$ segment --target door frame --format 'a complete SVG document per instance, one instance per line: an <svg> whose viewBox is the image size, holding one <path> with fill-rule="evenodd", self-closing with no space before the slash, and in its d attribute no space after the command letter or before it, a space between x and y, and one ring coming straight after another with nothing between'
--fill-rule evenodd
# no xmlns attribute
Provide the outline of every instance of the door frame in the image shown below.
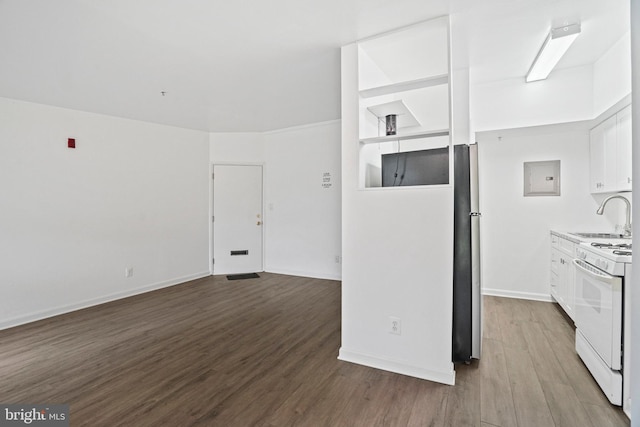
<svg viewBox="0 0 640 427"><path fill-rule="evenodd" d="M264 219L265 205L265 166L264 162L246 162L224 161L215 161L210 163L209 180L209 193L210 197L209 210L209 262L210 274L214 275L214 267L213 263L214 253L214 228L213 223L214 201L214 187L213 183L214 179L214 166L261 166L261 181L262 185L261 192L261 205L260 205L262 224L261 231L261 258L262 270L265 271L265 227L266 227Z"/></svg>

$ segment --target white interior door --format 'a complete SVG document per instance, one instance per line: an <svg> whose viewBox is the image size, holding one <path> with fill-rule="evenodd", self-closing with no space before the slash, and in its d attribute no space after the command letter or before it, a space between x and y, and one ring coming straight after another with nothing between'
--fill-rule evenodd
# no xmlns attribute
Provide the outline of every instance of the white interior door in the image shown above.
<svg viewBox="0 0 640 427"><path fill-rule="evenodd" d="M214 274L237 274L263 271L262 194L262 165L214 165L213 192L213 268Z"/></svg>

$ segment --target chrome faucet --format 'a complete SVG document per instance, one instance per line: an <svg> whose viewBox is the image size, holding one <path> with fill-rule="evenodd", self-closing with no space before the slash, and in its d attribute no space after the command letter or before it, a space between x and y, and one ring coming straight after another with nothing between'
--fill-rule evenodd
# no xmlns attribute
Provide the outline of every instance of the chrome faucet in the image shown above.
<svg viewBox="0 0 640 427"><path fill-rule="evenodd" d="M626 205L626 221L624 227L624 237L632 237L631 216L631 205L628 199L623 196L619 195L613 195L604 199L599 207L596 212L598 215L602 215L604 211L605 205L612 199L616 198L620 199L624 201Z"/></svg>

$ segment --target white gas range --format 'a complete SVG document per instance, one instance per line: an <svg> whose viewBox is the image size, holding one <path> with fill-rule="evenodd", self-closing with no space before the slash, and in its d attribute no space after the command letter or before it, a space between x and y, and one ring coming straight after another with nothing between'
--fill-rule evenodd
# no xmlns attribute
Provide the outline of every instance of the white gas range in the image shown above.
<svg viewBox="0 0 640 427"><path fill-rule="evenodd" d="M614 276L625 276L626 264L632 264L632 243L628 240L616 240L614 241L599 241L582 243L576 247L576 258L581 259L590 264Z"/></svg>
<svg viewBox="0 0 640 427"><path fill-rule="evenodd" d="M632 245L630 239L599 239L593 242L583 242L576 246L574 264L576 268L575 285L575 297L576 349L579 355L611 402L617 405L623 405L623 381L625 373L624 352L625 334L623 329L629 310L625 308L625 288L630 282L632 259Z"/></svg>

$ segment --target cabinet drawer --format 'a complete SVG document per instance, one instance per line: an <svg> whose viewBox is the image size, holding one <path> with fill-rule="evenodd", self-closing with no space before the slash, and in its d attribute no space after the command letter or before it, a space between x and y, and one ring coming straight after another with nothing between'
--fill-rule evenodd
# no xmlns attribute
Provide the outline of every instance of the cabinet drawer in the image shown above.
<svg viewBox="0 0 640 427"><path fill-rule="evenodd" d="M562 298L560 294L559 281L559 276L556 274L552 272L550 275L550 293L554 300L559 303L562 303Z"/></svg>
<svg viewBox="0 0 640 427"><path fill-rule="evenodd" d="M562 251L566 253L572 257L574 256L575 244L572 242L566 239L560 238L559 241L559 246Z"/></svg>
<svg viewBox="0 0 640 427"><path fill-rule="evenodd" d="M550 283L552 292L557 292L558 280L558 275L552 272L550 275Z"/></svg>
<svg viewBox="0 0 640 427"><path fill-rule="evenodd" d="M558 248L559 244L559 240L560 240L559 236L555 235L556 234L551 234L551 243L552 247Z"/></svg>
<svg viewBox="0 0 640 427"><path fill-rule="evenodd" d="M559 266L561 255L558 250L552 248L551 253L551 270L552 276L557 275L559 270Z"/></svg>

